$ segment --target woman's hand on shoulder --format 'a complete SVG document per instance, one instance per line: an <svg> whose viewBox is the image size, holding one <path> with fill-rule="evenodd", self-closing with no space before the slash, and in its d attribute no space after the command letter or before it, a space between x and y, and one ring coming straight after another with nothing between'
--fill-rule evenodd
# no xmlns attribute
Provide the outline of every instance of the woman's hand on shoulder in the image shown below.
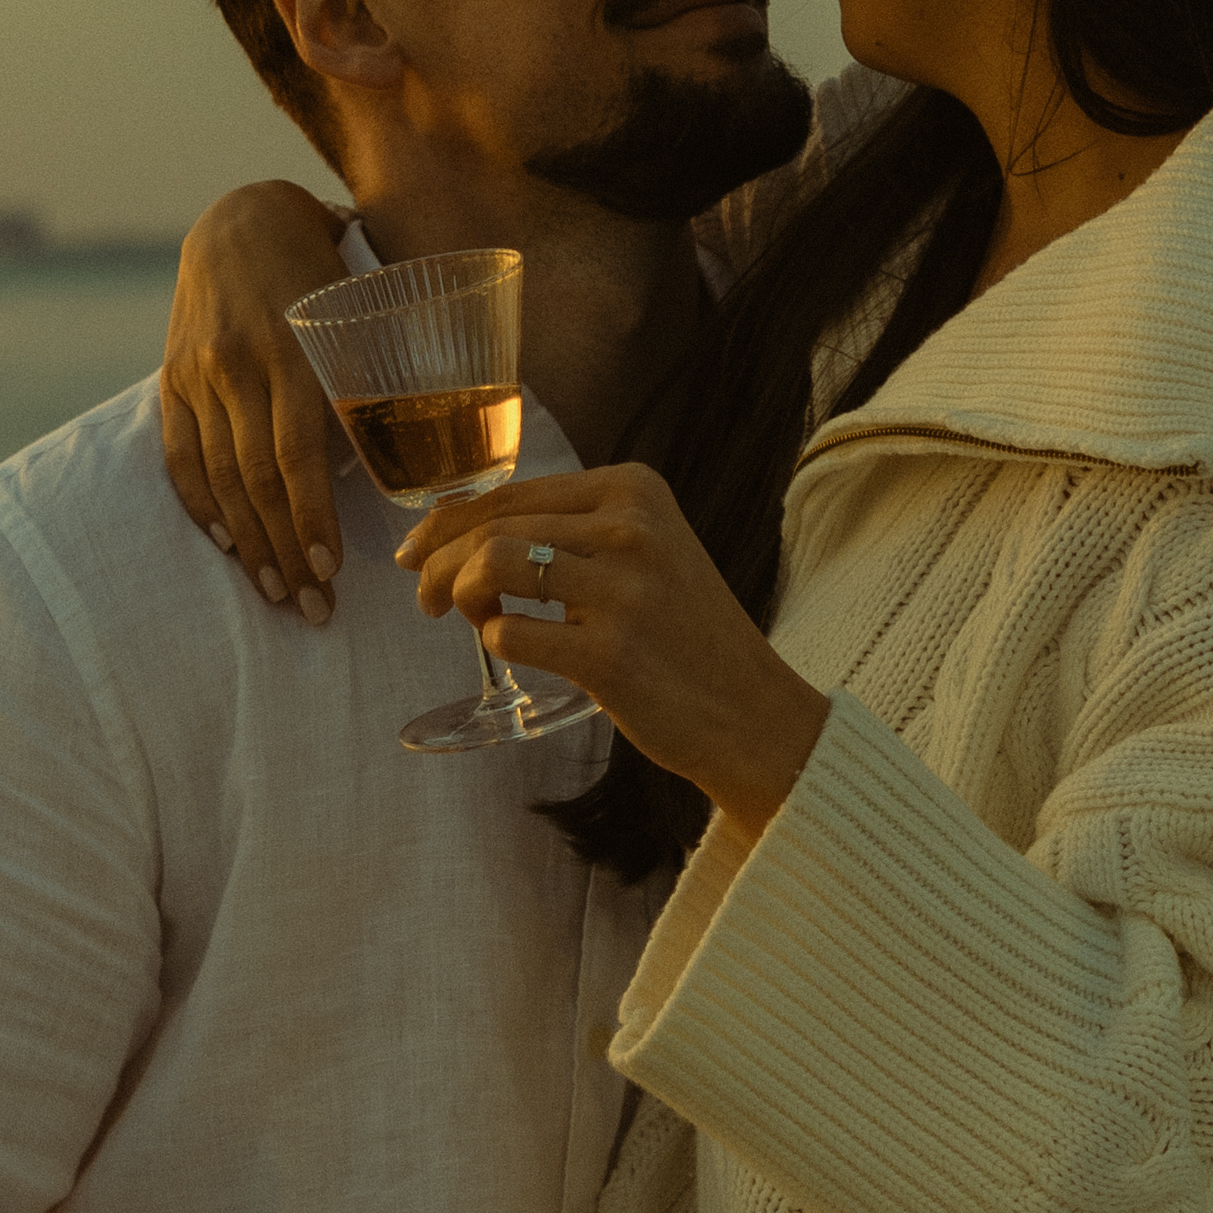
<svg viewBox="0 0 1213 1213"><path fill-rule="evenodd" d="M814 746L829 703L781 660L733 596L680 511L664 479L643 465L631 464L508 485L471 503L434 511L412 534L397 558L403 567L421 571L418 601L427 614L442 615L454 605L482 632L486 645L497 657L561 674L589 692L627 736L654 761L694 781L752 836L756 836L786 797ZM539 566L527 560L532 543L557 549L544 574L543 593L565 605L563 624L503 612L500 595L539 598Z"/></svg>
<svg viewBox="0 0 1213 1213"><path fill-rule="evenodd" d="M168 471L191 518L226 552L234 548L253 585L272 603L292 598L308 622L321 623L329 617L335 601L329 580L341 564L341 539L332 496L326 456L327 402L282 314L294 299L347 273L336 251L344 225L340 219L303 189L288 182L272 181L243 187L216 201L198 220L184 241L161 379L162 422Z"/></svg>

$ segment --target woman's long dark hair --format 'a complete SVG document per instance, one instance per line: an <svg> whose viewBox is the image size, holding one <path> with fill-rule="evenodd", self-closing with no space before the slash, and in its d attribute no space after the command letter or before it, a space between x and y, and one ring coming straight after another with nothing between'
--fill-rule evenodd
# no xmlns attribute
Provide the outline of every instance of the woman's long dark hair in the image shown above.
<svg viewBox="0 0 1213 1213"><path fill-rule="evenodd" d="M677 444L661 466L684 512L733 592L756 623L765 628L778 568L782 501L800 448L811 391L811 362L818 340L859 305L881 269L912 244L921 250L885 329L833 406L834 415L860 407L931 333L965 306L980 272L1001 200L1003 173L979 123L959 101L935 89L918 88L897 105L818 196L790 221L756 265L731 293L701 342L688 377ZM1054 59L1070 94L1093 121L1116 132L1146 136L1185 130L1213 108L1213 4L1208 0L1041 0L1046 5ZM708 801L695 786L655 765L616 733L605 774L589 791L570 801L536 806L562 829L581 858L612 867L625 882L636 882L661 865L679 866L707 823ZM1091 76L1114 81L1140 104L1105 97Z"/></svg>

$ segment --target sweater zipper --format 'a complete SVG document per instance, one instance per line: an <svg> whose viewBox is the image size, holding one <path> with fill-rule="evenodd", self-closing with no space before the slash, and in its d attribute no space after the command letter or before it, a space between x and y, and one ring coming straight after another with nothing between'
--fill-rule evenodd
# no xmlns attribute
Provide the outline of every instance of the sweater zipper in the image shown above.
<svg viewBox="0 0 1213 1213"><path fill-rule="evenodd" d="M948 442L1004 454L1013 454L1044 461L1059 461L1079 464L1126 468L1139 471L1147 471L1166 476L1183 476L1197 474L1198 464L1177 465L1156 469L1139 468L1104 458L1060 450L1024 448L979 438L943 427L904 425L892 425L863 429L830 438L811 446L800 456L793 474L799 473L805 466L822 453L852 442L875 437L918 437Z"/></svg>

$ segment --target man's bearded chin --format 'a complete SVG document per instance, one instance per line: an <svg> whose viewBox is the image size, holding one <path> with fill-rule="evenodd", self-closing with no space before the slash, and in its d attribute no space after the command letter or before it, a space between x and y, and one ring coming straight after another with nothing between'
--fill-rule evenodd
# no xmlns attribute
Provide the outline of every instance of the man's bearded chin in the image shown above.
<svg viewBox="0 0 1213 1213"><path fill-rule="evenodd" d="M603 137L569 148L537 154L526 163L527 170L541 179L589 197L607 209L632 218L682 224L708 208L741 184L790 160L804 145L810 129L812 106L808 85L765 49L764 42L760 62L728 84L681 81L655 71L646 72L633 83L628 112L623 121ZM738 47L737 57L753 57L754 46Z"/></svg>

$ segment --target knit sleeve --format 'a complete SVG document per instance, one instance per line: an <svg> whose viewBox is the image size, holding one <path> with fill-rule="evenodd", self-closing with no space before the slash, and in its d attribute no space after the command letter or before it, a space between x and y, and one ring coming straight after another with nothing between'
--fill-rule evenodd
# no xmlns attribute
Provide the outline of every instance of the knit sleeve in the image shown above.
<svg viewBox="0 0 1213 1213"><path fill-rule="evenodd" d="M1125 816L1079 821L1063 840L1046 836L1031 861L1000 841L897 737L852 697L839 692L813 755L789 799L751 851L717 817L660 922L624 1003L612 1058L621 1069L723 1145L795 1206L860 1211L1080 1210L1095 1213L1207 1208L1201 1141L1213 1119L1203 1097L1211 1029L1204 975L1193 986L1187 952L1200 965L1213 913L1213 819L1207 811L1130 824ZM1209 733L1188 728L1189 742L1173 733L1162 749L1187 746L1191 765L1209 767ZM1089 772L1083 786L1107 785L1108 771Z"/></svg>

